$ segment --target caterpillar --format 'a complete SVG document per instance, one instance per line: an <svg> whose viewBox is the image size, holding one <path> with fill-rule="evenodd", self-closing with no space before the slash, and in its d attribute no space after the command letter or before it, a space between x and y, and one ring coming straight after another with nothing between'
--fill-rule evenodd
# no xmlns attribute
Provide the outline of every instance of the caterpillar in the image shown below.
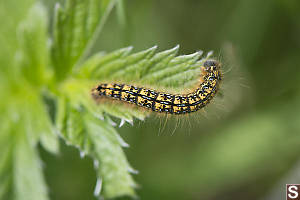
<svg viewBox="0 0 300 200"><path fill-rule="evenodd" d="M140 87L125 84L103 83L92 89L92 95L94 99L98 99L102 97L105 97L126 102L140 106L156 112L171 114L176 114L176 115L189 113L197 111L206 106L212 99L218 91L222 78L222 74L220 70L221 66L220 63L214 60L206 60L201 68L200 83L197 88L193 92L184 94L170 94Z"/></svg>

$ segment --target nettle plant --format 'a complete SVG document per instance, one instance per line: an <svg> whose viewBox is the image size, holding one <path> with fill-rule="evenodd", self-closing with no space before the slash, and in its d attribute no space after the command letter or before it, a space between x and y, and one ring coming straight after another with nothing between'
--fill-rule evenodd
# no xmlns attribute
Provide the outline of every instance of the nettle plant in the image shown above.
<svg viewBox="0 0 300 200"><path fill-rule="evenodd" d="M1 25L0 34L1 47L0 52L0 99L0 199L44 200L49 198L42 170L41 162L38 152L38 144L51 153L55 154L59 152L59 138L63 139L66 143L77 148L84 155L90 156L93 160L98 179L95 194L107 198L111 198L123 195L135 196L134 188L136 184L131 175L134 171L128 162L122 148L128 146L117 133L111 118L119 118L122 124L126 122L133 123L133 118L144 119L145 113L138 110L108 103L97 104L91 96L91 89L98 83L105 80L130 81L137 83L166 88L179 89L189 86L197 81L200 67L205 59L200 59L201 51L188 55L176 56L178 47L155 54L156 46L137 53L131 53L132 47L119 49L110 53L99 52L87 57L89 51L100 32L111 10L121 2L114 0L66 0L65 5L56 4L54 13L53 26L49 28L49 18L47 11L41 3L30 0L19 1L13 0L0 3L0 10Z"/></svg>

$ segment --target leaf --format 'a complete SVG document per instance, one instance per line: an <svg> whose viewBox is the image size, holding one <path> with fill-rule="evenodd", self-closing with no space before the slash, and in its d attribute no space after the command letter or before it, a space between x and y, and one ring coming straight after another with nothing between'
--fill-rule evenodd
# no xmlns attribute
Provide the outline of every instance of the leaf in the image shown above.
<svg viewBox="0 0 300 200"><path fill-rule="evenodd" d="M131 66L138 65L142 60L147 59L147 58L152 56L156 48L157 47L155 47L148 50L133 54L129 55L128 55L122 59L116 59L111 62L105 64L99 65L100 67L95 70L92 74L93 77L102 78L102 79L106 77L112 77L116 74L122 75L122 71L127 68Z"/></svg>
<svg viewBox="0 0 300 200"><path fill-rule="evenodd" d="M22 74L35 85L40 85L45 78L46 73L45 71L47 66L49 62L48 60L49 58L47 44L48 37L47 32L47 28L48 22L46 9L39 2L30 9L28 15L24 21L20 25L18 31L19 41L21 48L18 52L19 62L19 66L22 70Z"/></svg>
<svg viewBox="0 0 300 200"><path fill-rule="evenodd" d="M41 162L33 145L29 143L26 134L19 134L19 136L14 147L14 161L13 165L15 170L14 174L15 194L15 198L16 200L20 199L25 200L44 200L48 199L47 190L45 182L43 176L41 166ZM17 131L20 133L20 130Z"/></svg>
<svg viewBox="0 0 300 200"><path fill-rule="evenodd" d="M42 172L40 160L36 148L39 142L49 151L56 153L58 150L58 142L55 134L44 103L41 98L36 88L29 87L24 80L20 80L19 83L20 87L9 93L3 100L8 103L4 106L6 107L0 106L0 124L0 158L0 199L48 199L47 195L47 191Z"/></svg>
<svg viewBox="0 0 300 200"><path fill-rule="evenodd" d="M29 200L47 200L48 198L46 186L42 172L40 160L36 151L36 146L37 144L32 137L34 134L30 132L30 125L27 124L28 110L21 105L15 104L11 104L6 113L7 118L1 120L1 130L0 139L1 143L0 150L0 162L0 199ZM18 109L18 113L14 112Z"/></svg>
<svg viewBox="0 0 300 200"><path fill-rule="evenodd" d="M96 56L90 58L75 72L79 77L92 79L94 80L115 81L129 83L134 81L136 84L152 85L160 87L171 87L177 89L182 89L191 86L198 78L200 74L200 66L208 59L211 54L209 54L201 60L202 52L198 52L188 55L176 56L179 47L177 45L175 48L155 54L156 46L149 49L133 54L129 54L131 48L125 48L106 55Z"/></svg>
<svg viewBox="0 0 300 200"><path fill-rule="evenodd" d="M0 51L0 79L4 78L7 79L11 78L14 75L16 68L14 64L14 59L16 51L18 47L17 37L16 33L16 29L20 22L26 16L28 11L34 3L34 0L21 0L23 1L16 0L12 0L8 1L4 0L1 0L0 13L0 22L1 26L0 31L0 42L1 46ZM7 19L9 15L9 20Z"/></svg>
<svg viewBox="0 0 300 200"><path fill-rule="evenodd" d="M59 145L58 136L54 129L53 125L50 119L49 112L46 108L45 104L42 99L38 99L35 104L31 104L32 106L31 110L32 114L30 115L35 115L31 122L35 129L36 134L39 136L39 141L44 148L48 151L55 154L59 152ZM30 124L30 122L27 123Z"/></svg>
<svg viewBox="0 0 300 200"><path fill-rule="evenodd" d="M0 130L0 182L0 199L12 199L12 177L12 168L11 161L12 163L13 142L10 136L11 133L10 128L11 130L10 124L8 120L4 120L4 117L0 116L1 123Z"/></svg>
<svg viewBox="0 0 300 200"><path fill-rule="evenodd" d="M62 110L58 118L62 136L68 143L73 145L80 149L82 155L86 154L90 156L94 159L95 167L98 173L97 174L99 180L103 180L103 196L109 198L124 195L134 195L133 187L135 184L129 173L131 167L130 167L123 151L122 150L123 141L117 133L111 126L108 118L106 116L104 120L97 119L83 108L79 109L74 108L68 101L61 101L59 105L59 110Z"/></svg>
<svg viewBox="0 0 300 200"><path fill-rule="evenodd" d="M88 0L84 1L78 0L67 0L63 9L60 4L56 4L53 35L52 58L57 78L59 80L63 79L78 62L88 51L105 23L107 17L115 3L115 0Z"/></svg>
<svg viewBox="0 0 300 200"><path fill-rule="evenodd" d="M87 127L95 146L95 156L99 163L98 174L103 180L103 195L108 198L112 198L116 196L127 195L134 196L134 191L133 189L136 185L129 173L133 171L126 158L121 146L123 144L116 132L107 122L98 120L96 121L94 117L93 119L87 119Z"/></svg>
<svg viewBox="0 0 300 200"><path fill-rule="evenodd" d="M105 65L119 59L123 59L131 52L132 48L133 47L127 47L129 48L125 48L117 50L109 54L105 55L104 56L104 52L99 52L101 53L96 54L90 58L80 66L80 70L79 73L77 72L80 77L85 78L89 78L97 76L96 74L97 72L98 66L100 66ZM76 75L76 70L75 73Z"/></svg>

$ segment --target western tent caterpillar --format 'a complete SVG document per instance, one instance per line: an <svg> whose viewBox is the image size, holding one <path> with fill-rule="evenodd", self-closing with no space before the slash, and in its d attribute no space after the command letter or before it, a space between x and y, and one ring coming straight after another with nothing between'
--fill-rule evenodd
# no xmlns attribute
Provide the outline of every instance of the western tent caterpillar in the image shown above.
<svg viewBox="0 0 300 200"><path fill-rule="evenodd" d="M151 110L157 112L162 112L170 114L184 114L194 112L206 106L216 94L220 86L220 83L222 79L222 74L220 70L220 63L214 60L206 60L201 68L200 85L193 92L185 94L170 94L162 92L158 92L154 90L141 87L136 87L131 85L123 84L100 84L95 88L92 89L92 95L94 99L97 99L103 97L119 100L134 104Z"/></svg>

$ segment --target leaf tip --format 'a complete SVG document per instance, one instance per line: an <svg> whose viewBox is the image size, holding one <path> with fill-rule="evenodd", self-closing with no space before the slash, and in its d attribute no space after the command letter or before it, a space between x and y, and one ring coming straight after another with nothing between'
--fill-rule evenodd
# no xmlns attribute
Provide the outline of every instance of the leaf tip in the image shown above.
<svg viewBox="0 0 300 200"><path fill-rule="evenodd" d="M94 191L94 196L97 197L99 196L102 188L102 179L98 178L96 184Z"/></svg>
<svg viewBox="0 0 300 200"><path fill-rule="evenodd" d="M178 44L173 48L171 50L177 51L180 47L180 45Z"/></svg>
<svg viewBox="0 0 300 200"><path fill-rule="evenodd" d="M125 124L125 120L123 119L121 119L121 121L119 125L119 129L121 127Z"/></svg>
<svg viewBox="0 0 300 200"><path fill-rule="evenodd" d="M129 167L128 170L129 173L135 174L139 174L139 171L135 169L134 169L131 167Z"/></svg>
<svg viewBox="0 0 300 200"><path fill-rule="evenodd" d="M129 46L123 49L127 51L129 52L132 51L133 47L134 46Z"/></svg>
<svg viewBox="0 0 300 200"><path fill-rule="evenodd" d="M201 50L199 50L196 52L199 56L200 58L203 54L203 51Z"/></svg>
<svg viewBox="0 0 300 200"><path fill-rule="evenodd" d="M85 156L85 152L84 151L80 151L80 158L84 158Z"/></svg>
<svg viewBox="0 0 300 200"><path fill-rule="evenodd" d="M213 51L210 51L208 52L206 57L208 58L212 56L213 55Z"/></svg>
<svg viewBox="0 0 300 200"><path fill-rule="evenodd" d="M158 45L154 45L153 47L149 48L149 50L156 50L158 47Z"/></svg>
<svg viewBox="0 0 300 200"><path fill-rule="evenodd" d="M123 140L120 135L116 135L120 145L124 148L128 148L131 146Z"/></svg>

